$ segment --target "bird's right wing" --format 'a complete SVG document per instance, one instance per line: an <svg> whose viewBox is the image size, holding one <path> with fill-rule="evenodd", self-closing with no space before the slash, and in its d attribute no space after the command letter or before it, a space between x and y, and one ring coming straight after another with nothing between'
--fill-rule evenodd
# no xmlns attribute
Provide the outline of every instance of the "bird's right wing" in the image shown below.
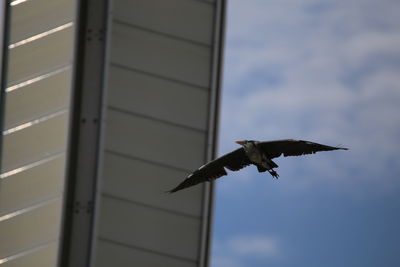
<svg viewBox="0 0 400 267"><path fill-rule="evenodd" d="M299 156L309 154L313 154L320 151L325 151L336 150L340 149L343 150L347 150L347 148L338 147L334 147L303 140L285 139L287 140L278 140L274 141L260 142L258 145L269 158L274 158L278 157L283 154L284 157L291 156Z"/></svg>
<svg viewBox="0 0 400 267"><path fill-rule="evenodd" d="M239 170L251 164L243 148L239 148L214 160L207 163L187 176L186 179L173 189L169 191L171 193L196 185L202 182L214 180L222 176L227 175L225 168L235 171Z"/></svg>

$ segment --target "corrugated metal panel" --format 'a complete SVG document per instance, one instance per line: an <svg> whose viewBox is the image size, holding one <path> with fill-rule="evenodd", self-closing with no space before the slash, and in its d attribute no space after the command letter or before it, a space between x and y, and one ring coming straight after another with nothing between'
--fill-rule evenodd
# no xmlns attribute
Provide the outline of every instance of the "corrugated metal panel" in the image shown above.
<svg viewBox="0 0 400 267"><path fill-rule="evenodd" d="M10 50L8 72L8 83L11 85L31 79L40 75L45 74L58 68L71 64L73 48L73 27L68 27L68 28L43 37L39 39L14 48Z"/></svg>
<svg viewBox="0 0 400 267"><path fill-rule="evenodd" d="M105 154L104 163L104 169L103 190L104 194L121 198L133 203L144 204L150 207L161 209L168 211L194 216L201 217L201 205L199 205L203 196L202 187L194 187L182 192L180 197L172 197L164 192L170 189L175 185L182 181L187 172L169 166L161 165L157 165L153 163L125 155L109 152Z"/></svg>
<svg viewBox="0 0 400 267"><path fill-rule="evenodd" d="M69 67L72 61L74 42L74 29L73 22L75 11L75 0L32 0L28 1L7 1L10 5L8 64L6 68L7 88L3 88L5 94L1 159L0 194L0 266L55 266L60 228L63 188L65 172L65 154L67 143L69 103L72 76Z"/></svg>
<svg viewBox="0 0 400 267"><path fill-rule="evenodd" d="M199 239L198 230L201 223L200 219L190 216L184 216L156 209L152 209L142 205L130 203L130 202L109 197L103 197L102 202L99 237L103 240L109 240L144 249L157 254L169 255L171 257L179 258L195 262L197 258Z"/></svg>
<svg viewBox="0 0 400 267"><path fill-rule="evenodd" d="M59 231L61 207L61 199L57 199L44 204L43 206L35 207L31 210L25 211L20 211L15 214L11 214L0 217L0 237L2 241L0 244L0 259L6 258L18 253L52 242L57 239L59 235ZM3 241L7 239L7 243Z"/></svg>
<svg viewBox="0 0 400 267"><path fill-rule="evenodd" d="M67 108L69 104L69 97L71 85L71 72L69 68L67 69L63 68L60 72L56 71L53 75L49 74L37 77L38 81L26 85L20 88L8 92L5 110L6 116L4 124L4 128L7 129L17 126L19 124L31 121L38 118L48 115Z"/></svg>
<svg viewBox="0 0 400 267"><path fill-rule="evenodd" d="M61 26L74 20L75 9L74 9L75 1L67 0L31 0L14 6L13 5L11 19L12 30L10 36L10 44L13 44L17 42L55 28L55 26Z"/></svg>
<svg viewBox="0 0 400 267"><path fill-rule="evenodd" d="M0 216L18 210L40 203L60 195L62 191L64 172L65 157L63 154L57 155L44 162L39 162L8 177L3 178L0 189Z"/></svg>
<svg viewBox="0 0 400 267"><path fill-rule="evenodd" d="M176 124L203 130L206 130L207 122L207 114L208 92L207 88L201 88L168 80L117 66L111 66L110 70L109 85L112 90L109 91L109 98L108 103L111 107L115 107L136 114L148 116Z"/></svg>
<svg viewBox="0 0 400 267"><path fill-rule="evenodd" d="M190 171L202 165L209 156L213 141L209 138L215 134L214 124L209 119L214 116L214 91L218 90L215 82L210 79L220 61L214 57L220 43L214 41L217 7L212 1L162 0L113 1L113 20L111 36L110 69L108 92L104 162L96 266L134 266L206 266L207 228L209 196L208 185L203 184L172 195L164 193L183 180Z"/></svg>
<svg viewBox="0 0 400 267"><path fill-rule="evenodd" d="M48 245L43 246L36 249L32 251L29 251L15 258L10 258L0 266L5 267L28 267L26 266L33 267L55 267L57 260L57 251L58 247L56 242L53 242Z"/></svg>
<svg viewBox="0 0 400 267"><path fill-rule="evenodd" d="M194 262L189 260L185 260L172 257L168 255L158 254L145 250L136 248L125 244L117 243L112 243L100 240L98 244L98 257L96 263L96 267L123 266L131 266L134 262L136 266L140 266L163 267L167 266L180 267L194 267L198 265Z"/></svg>
<svg viewBox="0 0 400 267"><path fill-rule="evenodd" d="M210 45L212 37L209 30L212 28L214 12L214 6L205 1L171 0L119 0L119 4L115 4L114 13L114 19L121 22L127 23L135 27L139 27L184 39L203 44Z"/></svg>
<svg viewBox="0 0 400 267"><path fill-rule="evenodd" d="M32 122L33 125L26 124L27 128L19 130L6 135L3 138L3 144L2 167L3 172L7 172L9 171L54 155L65 151L66 145L68 114L65 112L62 114L38 123Z"/></svg>
<svg viewBox="0 0 400 267"><path fill-rule="evenodd" d="M206 88L209 86L210 64L210 47L195 44L134 27L131 27L124 24L117 23L113 23L111 61L114 63L162 77L172 80Z"/></svg>
<svg viewBox="0 0 400 267"><path fill-rule="evenodd" d="M163 122L110 109L107 116L106 145L107 150L113 151L151 161L155 163L164 164L187 171L198 167L204 160L205 136L205 132L188 129Z"/></svg>

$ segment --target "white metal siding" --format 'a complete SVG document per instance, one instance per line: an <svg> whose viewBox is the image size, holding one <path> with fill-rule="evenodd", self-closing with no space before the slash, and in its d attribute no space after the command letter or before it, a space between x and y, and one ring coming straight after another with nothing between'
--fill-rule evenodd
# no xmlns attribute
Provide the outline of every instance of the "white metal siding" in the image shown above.
<svg viewBox="0 0 400 267"><path fill-rule="evenodd" d="M163 192L167 189L174 185L180 183L187 173L187 171L149 162L142 159L127 156L108 152L105 157L104 166L103 194L109 196L116 196L131 201L132 203L143 204L167 210L185 215L189 215L200 218L201 210L199 202L202 197L202 191L200 186L183 191L180 195L182 197L173 197ZM181 201L183 197L186 201Z"/></svg>
<svg viewBox="0 0 400 267"><path fill-rule="evenodd" d="M65 170L65 154L67 143L69 103L72 76L70 69L73 57L75 0L30 0L28 1L11 1L9 61L7 68L7 80L8 84L6 89L3 140L3 145L1 153L2 163L0 182L0 266L17 266L48 267L56 265L61 216L62 198Z"/></svg>
<svg viewBox="0 0 400 267"><path fill-rule="evenodd" d="M67 113L64 113L37 123L27 126L28 127L3 136L3 147L2 168L5 173L13 170L62 152L66 149L67 122Z"/></svg>
<svg viewBox="0 0 400 267"><path fill-rule="evenodd" d="M74 20L75 12L75 1L67 0L29 0L25 2L14 6L13 5L11 17L12 32L10 34L10 43L13 44L17 42L58 27Z"/></svg>
<svg viewBox="0 0 400 267"><path fill-rule="evenodd" d="M39 247L33 251L32 251L27 254L20 255L14 259L6 262L1 265L3 267L19 267L23 266L23 267L27 266L54 267L57 262L57 253L58 247L57 242L52 242L50 243Z"/></svg>
<svg viewBox="0 0 400 267"><path fill-rule="evenodd" d="M119 4L115 4L114 11L116 20L126 23L135 27L145 28L154 31L158 32L164 35L170 35L175 37L184 39L202 44L211 44L212 39L212 35L209 30L212 28L214 12L214 6L206 2L189 0L137 0L133 1L129 0L118 0Z"/></svg>
<svg viewBox="0 0 400 267"><path fill-rule="evenodd" d="M113 16L109 72L104 164L103 169L102 194L100 210L96 266L181 266L199 266L202 225L207 218L203 216L204 184L170 195L165 193L183 180L189 172L203 164L206 158L207 142L209 127L210 92L213 44L213 29L216 6L212 1L180 0L114 0L113 5Z"/></svg>
<svg viewBox="0 0 400 267"><path fill-rule="evenodd" d="M7 100L5 104L5 113L8 115L5 117L4 128L7 129L14 127L22 123L31 121L38 118L63 110L67 109L69 102L69 97L71 85L71 71L63 69L62 68L60 72L30 84L24 86L17 90L13 90L7 93Z"/></svg>
<svg viewBox="0 0 400 267"><path fill-rule="evenodd" d="M8 83L11 85L31 79L70 64L72 59L73 31L72 27L67 28L36 40L14 48L10 50L9 54Z"/></svg>
<svg viewBox="0 0 400 267"><path fill-rule="evenodd" d="M175 258L168 256L170 255L157 254L151 251L134 248L125 245L125 244L100 241L98 244L98 261L97 267L122 266L131 266L133 263L137 266L166 267L164 266L183 267L194 267L198 265L194 262L189 260L184 260L180 258Z"/></svg>
<svg viewBox="0 0 400 267"><path fill-rule="evenodd" d="M207 115L208 89L177 82L146 74L115 66L110 66L109 87L113 89L108 92L108 102L109 106L119 108L135 114L144 114L147 116L168 122L205 131L207 126ZM140 89L140 94L137 93Z"/></svg>
<svg viewBox="0 0 400 267"><path fill-rule="evenodd" d="M108 115L108 120L106 134L106 148L109 150L151 161L155 163L166 164L172 167L181 168L185 170L196 168L203 162L204 157L203 152L205 145L205 133L201 131L197 131L173 125L144 117L128 114L130 113L121 112L110 109Z"/></svg>
<svg viewBox="0 0 400 267"><path fill-rule="evenodd" d="M183 82L195 86L203 87L207 88L209 86L210 62L210 47L200 45L148 31L116 22L113 23L111 62L125 67L155 75L179 82Z"/></svg>
<svg viewBox="0 0 400 267"><path fill-rule="evenodd" d="M158 253L162 253L195 261L197 257L197 249L199 241L198 230L200 226L200 220L195 217L177 214L167 211L152 208L120 199L107 196L103 198L100 231L102 240L108 240L117 241L128 246L141 248Z"/></svg>
<svg viewBox="0 0 400 267"><path fill-rule="evenodd" d="M1 183L0 200L0 209L3 214L8 213L28 207L33 204L37 204L54 198L60 195L62 191L63 182L62 179L64 172L65 158L61 153L60 155L45 161L13 175L9 178L4 178Z"/></svg>
<svg viewBox="0 0 400 267"><path fill-rule="evenodd" d="M1 222L0 235L3 240L7 240L7 242L0 242L0 249L1 252L0 257L3 258L16 253L14 252L20 252L32 249L32 247L42 246L47 243L53 242L57 237L59 229L60 219L60 211L61 199L55 199L57 200L47 202L37 208L32 207L32 210L28 210L4 220Z"/></svg>

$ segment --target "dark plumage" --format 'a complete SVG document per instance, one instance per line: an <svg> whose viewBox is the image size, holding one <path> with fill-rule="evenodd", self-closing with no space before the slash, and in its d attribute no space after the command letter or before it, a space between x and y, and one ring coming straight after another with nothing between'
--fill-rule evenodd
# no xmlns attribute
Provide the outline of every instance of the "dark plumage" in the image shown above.
<svg viewBox="0 0 400 267"><path fill-rule="evenodd" d="M202 182L214 180L222 176L227 175L226 168L232 171L237 171L253 163L257 168L259 172L263 172L268 171L274 178L278 178L279 176L273 168L277 168L279 166L271 160L280 156L299 156L307 154L313 154L320 151L340 150L347 150L347 148L329 146L307 141L300 140L286 139L287 140L268 141L262 142L250 140L240 141L235 142L243 146L214 160L207 163L187 176L186 179L173 189L169 191L171 193L196 185Z"/></svg>

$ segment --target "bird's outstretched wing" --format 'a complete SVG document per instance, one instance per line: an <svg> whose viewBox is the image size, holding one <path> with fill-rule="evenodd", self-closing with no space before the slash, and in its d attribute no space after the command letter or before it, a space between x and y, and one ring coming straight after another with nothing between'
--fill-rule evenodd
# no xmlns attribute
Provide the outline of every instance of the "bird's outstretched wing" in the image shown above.
<svg viewBox="0 0 400 267"><path fill-rule="evenodd" d="M214 180L222 176L227 175L225 168L228 168L229 170L236 171L241 169L251 164L243 148L239 148L214 160L207 163L187 176L185 180L176 187L168 192L172 193L178 191L182 189L196 185L202 182Z"/></svg>
<svg viewBox="0 0 400 267"><path fill-rule="evenodd" d="M334 147L303 140L286 139L286 140L269 141L265 142L260 142L258 145L267 156L270 159L278 157L282 155L286 157L287 156L299 156L309 154L313 154L320 151L325 151L336 150L340 149L343 150L347 150L347 148L338 147Z"/></svg>

